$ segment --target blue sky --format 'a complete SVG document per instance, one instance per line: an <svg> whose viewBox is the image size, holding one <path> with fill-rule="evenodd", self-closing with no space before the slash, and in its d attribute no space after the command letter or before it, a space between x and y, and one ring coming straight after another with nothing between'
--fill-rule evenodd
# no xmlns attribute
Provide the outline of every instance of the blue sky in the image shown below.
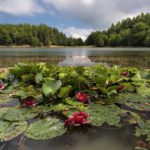
<svg viewBox="0 0 150 150"><path fill-rule="evenodd" d="M25 23L38 24L43 23L56 27L63 32L68 36L79 37L85 39L89 33L95 30L100 30L107 29L111 24L128 17L132 18L134 16L142 12L150 12L150 0L0 0L0 23Z"/></svg>

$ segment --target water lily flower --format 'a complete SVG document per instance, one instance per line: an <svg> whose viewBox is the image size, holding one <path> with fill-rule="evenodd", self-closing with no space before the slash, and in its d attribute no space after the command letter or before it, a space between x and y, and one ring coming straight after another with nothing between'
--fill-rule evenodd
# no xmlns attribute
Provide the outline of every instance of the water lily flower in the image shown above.
<svg viewBox="0 0 150 150"><path fill-rule="evenodd" d="M88 95L85 93L81 92L77 92L75 96L76 99L81 102L85 102L88 101L89 95Z"/></svg>
<svg viewBox="0 0 150 150"><path fill-rule="evenodd" d="M0 90L2 90L6 87L6 83L5 85L1 80L0 83Z"/></svg>
<svg viewBox="0 0 150 150"><path fill-rule="evenodd" d="M28 108L33 107L37 105L35 98L30 96L31 97L27 97L25 100L24 98L23 105L21 106L26 107Z"/></svg>
<svg viewBox="0 0 150 150"><path fill-rule="evenodd" d="M67 126L69 125L76 126L82 125L89 124L89 121L87 120L89 116L89 114L85 112L77 112L73 113L65 122L64 125Z"/></svg>
<svg viewBox="0 0 150 150"><path fill-rule="evenodd" d="M126 77L127 77L129 76L129 72L123 72L120 74Z"/></svg>
<svg viewBox="0 0 150 150"><path fill-rule="evenodd" d="M124 92L126 88L124 85L120 85L118 89L118 92Z"/></svg>

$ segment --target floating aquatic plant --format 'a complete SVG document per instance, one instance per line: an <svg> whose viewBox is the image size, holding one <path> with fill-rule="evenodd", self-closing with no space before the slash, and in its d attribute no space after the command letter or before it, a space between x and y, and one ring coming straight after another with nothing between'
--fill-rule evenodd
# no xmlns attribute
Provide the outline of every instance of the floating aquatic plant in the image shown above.
<svg viewBox="0 0 150 150"><path fill-rule="evenodd" d="M44 63L37 63L35 64L18 64L11 68L9 70L7 74L0 74L0 141L5 141L10 140L22 134L29 138L37 140L44 140L54 138L62 135L69 130L68 126L83 126L87 124L93 126L102 127L113 127L118 128L128 124L136 126L136 135L140 137L146 136L145 140L149 141L149 126L148 115L150 112L150 71L136 68L122 68L117 66L111 67L107 67L102 65L98 65L89 67L83 67L55 66ZM141 115L140 112L144 113L144 119ZM27 122L31 122L30 126ZM36 119L36 121L32 120Z"/></svg>

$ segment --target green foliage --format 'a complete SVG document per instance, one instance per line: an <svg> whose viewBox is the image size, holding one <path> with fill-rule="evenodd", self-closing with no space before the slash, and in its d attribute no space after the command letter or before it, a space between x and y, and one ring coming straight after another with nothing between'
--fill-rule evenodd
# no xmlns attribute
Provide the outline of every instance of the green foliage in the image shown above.
<svg viewBox="0 0 150 150"><path fill-rule="evenodd" d="M48 80L50 81L47 81L43 84L42 89L43 94L48 97L51 95L54 95L60 88L62 84L61 81L52 80Z"/></svg>
<svg viewBox="0 0 150 150"><path fill-rule="evenodd" d="M29 45L33 47L40 46L50 46L51 44L54 45L67 46L65 45L72 46L80 46L84 44L81 38L76 39L74 38L67 38L65 34L62 33L55 28L50 27L44 24L37 25L25 24L20 24L16 25L12 24L1 24L0 27L0 45L8 45L6 46L13 45ZM71 44L72 43L74 44Z"/></svg>
<svg viewBox="0 0 150 150"><path fill-rule="evenodd" d="M87 111L90 115L90 120L92 125L97 126L101 126L105 123L106 123L111 126L114 125L118 126L116 125L120 122L120 118L119 113L120 115L121 111L117 106L113 105L102 106L97 104L98 105L93 105L89 106L88 110Z"/></svg>
<svg viewBox="0 0 150 150"><path fill-rule="evenodd" d="M100 31L92 32L88 37L86 41L87 46L88 45L103 46L141 46L141 47L145 46L149 47L150 45L150 26L149 22L150 18L150 13L144 14L143 13L132 19L128 18L119 22L116 24L114 25L113 23L112 25L108 30L104 31Z"/></svg>
<svg viewBox="0 0 150 150"><path fill-rule="evenodd" d="M47 117L49 118L43 119L45 120L40 120L31 124L27 130L25 134L26 136L26 137L37 140L44 140L51 139L62 135L66 132L66 128L65 130L64 125L59 119L53 118Z"/></svg>
<svg viewBox="0 0 150 150"><path fill-rule="evenodd" d="M5 108L4 110L0 111L0 119L6 120L9 121L13 121L11 122L16 121L22 121L31 119L36 117L37 116L39 115L37 114L41 112L37 109L33 109L21 108L11 107L13 108Z"/></svg>
<svg viewBox="0 0 150 150"><path fill-rule="evenodd" d="M27 123L25 122L12 122L4 121L0 120L0 141L7 141L12 139L23 133L26 129L27 127Z"/></svg>
<svg viewBox="0 0 150 150"><path fill-rule="evenodd" d="M146 121L140 122L138 126L136 128L135 135L138 137L142 136L146 136L147 138L146 139L149 143L150 141L150 120L148 120Z"/></svg>
<svg viewBox="0 0 150 150"><path fill-rule="evenodd" d="M118 127L124 126L128 124L138 125L137 129L138 133L140 132L140 136L145 133L149 136L148 130L144 131L141 121L143 119L146 124L148 123L145 118L141 118L138 113L140 110L150 112L149 94L150 82L150 74L149 70L146 70L134 68L122 68L117 66L111 67L107 67L102 65L98 65L90 67L66 67L55 66L44 63L33 63L31 64L20 64L16 65L10 69L8 74L3 75L2 81L7 85L5 89L0 90L0 103L4 108L0 108L0 129L0 141L9 140L19 135L25 131L25 128L27 128L26 136L33 139L41 140L50 139L61 135L66 132L63 123L65 118L70 116L75 112L84 112L89 113L88 121L89 121L91 125L100 127L105 125L109 126ZM88 96L87 101L83 102L76 98L76 94L82 92ZM38 120L27 127L27 123L22 123L23 121L32 122L33 118ZM31 97L33 97L36 105L32 105L32 100L26 103L23 103ZM124 86L125 90L121 91L117 90L120 86ZM128 106L131 110L123 110L126 109L122 105ZM134 112L130 111L134 109L138 110ZM123 75L122 73L127 73L127 75ZM11 131L13 127L15 131ZM27 106L31 103L30 107ZM51 118L55 116L57 118ZM143 129L138 131L140 128Z"/></svg>

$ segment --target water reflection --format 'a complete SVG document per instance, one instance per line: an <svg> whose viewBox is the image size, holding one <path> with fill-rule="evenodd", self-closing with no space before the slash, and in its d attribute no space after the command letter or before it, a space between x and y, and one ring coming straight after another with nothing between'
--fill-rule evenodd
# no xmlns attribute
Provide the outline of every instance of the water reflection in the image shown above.
<svg viewBox="0 0 150 150"><path fill-rule="evenodd" d="M20 137L7 143L4 146L2 150L132 150L134 143L134 137L132 136L133 132L133 128L128 126L120 129L111 129L97 128L93 128L89 130L85 133L78 133L76 132L70 135L65 135L51 140L39 141L37 141L23 138L20 142Z"/></svg>
<svg viewBox="0 0 150 150"><path fill-rule="evenodd" d="M62 61L59 62L58 65L63 66L91 66L96 64L96 63L91 61L90 58L89 58L86 56L73 56L71 57L67 57Z"/></svg>

